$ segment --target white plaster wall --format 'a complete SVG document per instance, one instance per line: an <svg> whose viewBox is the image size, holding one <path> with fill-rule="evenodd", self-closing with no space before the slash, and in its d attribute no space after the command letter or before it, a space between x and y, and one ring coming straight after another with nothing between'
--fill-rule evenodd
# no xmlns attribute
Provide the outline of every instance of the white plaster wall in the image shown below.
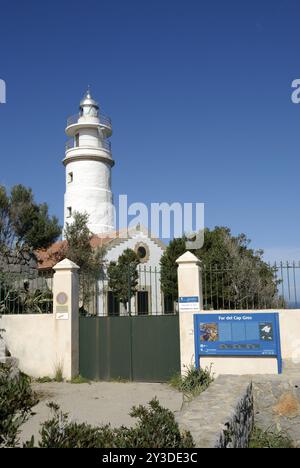
<svg viewBox="0 0 300 468"><path fill-rule="evenodd" d="M92 232L98 234L110 231L114 229L113 201L113 196L111 190L111 169L110 165L102 161L84 160L79 160L68 163L66 167L66 182L65 205L65 223L72 223L73 219L67 217L67 208L71 206L73 214L75 211L82 212L87 212L89 215L89 227ZM73 182L68 183L68 173L73 172Z"/></svg>
<svg viewBox="0 0 300 468"><path fill-rule="evenodd" d="M282 358L287 359L300 358L300 309L275 310L239 310L231 311L227 310L221 311L203 311L202 314L243 313L279 313L281 344ZM213 370L217 375L222 374L235 374L239 375L250 374L268 374L277 373L277 360L272 358L260 358L256 357L250 358L206 357L208 358L201 358L201 366L204 367L213 363ZM195 362L194 333L194 324L193 319L194 313L188 312L180 312L181 358L182 370Z"/></svg>
<svg viewBox="0 0 300 468"><path fill-rule="evenodd" d="M163 253L163 249L152 240L152 239L142 232L139 232L131 238L125 239L119 244L108 250L107 255L107 261L117 261L120 255L128 248L134 250L137 243L142 243L147 244L150 252L149 260L146 262L141 264L142 269L145 266L148 270L150 266L154 270L155 267L159 268L160 263L160 259Z"/></svg>
<svg viewBox="0 0 300 468"><path fill-rule="evenodd" d="M33 377L41 377L45 376L54 377L57 368L61 366L64 378L69 379L79 374L79 322L78 299L78 275L65 269L61 269L55 273L53 282L54 314L32 314L4 315L0 316L0 329L4 329L3 338L12 356L18 360L19 368L27 374ZM68 299L66 303L68 318L63 320L58 320L56 315L57 307L56 298L61 291L65 293Z"/></svg>
<svg viewBox="0 0 300 468"><path fill-rule="evenodd" d="M215 358L207 357L201 358L200 363L201 368L210 368L212 365L212 372L216 378L220 375L273 375L278 373L278 364L276 358L271 358L253 357L249 358L243 357L213 357Z"/></svg>
<svg viewBox="0 0 300 468"><path fill-rule="evenodd" d="M21 370L30 376L37 377L48 376L53 377L55 373L56 360L55 343L55 332L53 315L47 315L43 314L39 315L21 315L5 315L0 318L0 327L5 329L3 336L9 350L13 357L18 359Z"/></svg>

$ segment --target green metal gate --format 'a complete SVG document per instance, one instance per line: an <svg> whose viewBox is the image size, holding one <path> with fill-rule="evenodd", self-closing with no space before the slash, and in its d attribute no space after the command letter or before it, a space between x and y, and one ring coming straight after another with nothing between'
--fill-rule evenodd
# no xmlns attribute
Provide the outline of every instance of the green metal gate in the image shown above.
<svg viewBox="0 0 300 468"><path fill-rule="evenodd" d="M124 379L133 381L160 382L168 381L174 374L180 371L179 315L162 315L158 316L94 317L80 317L80 375L92 380L107 380Z"/></svg>

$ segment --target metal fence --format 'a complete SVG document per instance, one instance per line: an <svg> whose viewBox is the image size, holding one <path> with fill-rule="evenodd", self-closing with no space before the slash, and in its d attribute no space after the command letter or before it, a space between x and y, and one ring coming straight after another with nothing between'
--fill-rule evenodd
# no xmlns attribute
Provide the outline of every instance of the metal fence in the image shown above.
<svg viewBox="0 0 300 468"><path fill-rule="evenodd" d="M280 262L276 264L260 264L255 268L248 268L241 264L234 268L229 266L211 265L202 265L203 303L205 310L246 310L300 308L300 263L293 262L289 263ZM165 294L161 281L161 272L159 268L153 268L140 265L137 270L138 276L134 292L128 290L128 296L124 298L123 302L118 298L118 294L109 287L107 272L103 270L101 277L94 279L81 275L80 284L80 310L83 315L114 316L141 315L161 315L178 313L178 295L176 289L177 276L176 271L167 279L173 287L174 294Z"/></svg>
<svg viewBox="0 0 300 468"><path fill-rule="evenodd" d="M100 144L100 142L96 145L98 146L85 146L84 143L81 147L87 147L93 149L102 149L110 153L111 153L111 141L105 138ZM73 138L67 140L66 145L65 147L66 151L73 149L81 148L78 146L77 147Z"/></svg>
<svg viewBox="0 0 300 468"><path fill-rule="evenodd" d="M48 314L53 312L52 278L52 274L48 272L36 274L35 276L27 276L23 274L15 274L0 272L0 315L15 314Z"/></svg>
<svg viewBox="0 0 300 468"><path fill-rule="evenodd" d="M214 265L202 265L203 300L204 310L246 310L296 308L300 308L300 262L281 262L270 265L260 265L256 268L248 268L241 264L234 268L226 266ZM162 286L160 269L139 265L137 269L137 276L133 287L128 285L128 293L126 293L126 278L122 297L110 287L108 279L107 270L103 269L97 278L80 274L80 311L82 315L103 316L120 316L167 315L178 314L178 300L176 288L176 269L167 280L174 285L173 294L166 294ZM0 272L0 314L52 313L53 309L52 286L52 274L47 272L31 277L18 274L11 274Z"/></svg>
<svg viewBox="0 0 300 468"><path fill-rule="evenodd" d="M110 288L108 278L107 270L102 270L100 277L94 278L80 273L80 311L82 315L115 316L170 315L178 313L178 299L176 293L174 296L164 294L161 285L161 273L159 269L155 267L147 267L140 265L137 269L137 277L133 288L130 284L132 279L128 269L124 270L123 285L124 290L122 295L124 299L120 299L118 292Z"/></svg>
<svg viewBox="0 0 300 468"><path fill-rule="evenodd" d="M268 309L300 308L300 262L279 262L279 263L260 265L256 267L246 268L242 265L235 268L225 266L203 265L202 272L204 310Z"/></svg>
<svg viewBox="0 0 300 468"><path fill-rule="evenodd" d="M98 116L101 125L107 128L111 131L112 127L112 122L110 117L105 114L101 112ZM67 126L73 125L77 123L78 123L78 121L82 116L81 112L76 114L71 116L67 118Z"/></svg>

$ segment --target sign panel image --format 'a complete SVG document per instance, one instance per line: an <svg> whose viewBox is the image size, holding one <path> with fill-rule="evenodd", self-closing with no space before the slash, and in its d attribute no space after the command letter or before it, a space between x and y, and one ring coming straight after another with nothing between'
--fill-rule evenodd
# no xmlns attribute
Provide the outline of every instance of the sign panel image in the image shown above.
<svg viewBox="0 0 300 468"><path fill-rule="evenodd" d="M199 366L199 361L202 356L252 356L277 357L279 373L281 373L281 354L279 324L279 317L277 313L267 314L253 314L249 313L243 314L197 314L194 316L195 336L195 346L196 366Z"/></svg>

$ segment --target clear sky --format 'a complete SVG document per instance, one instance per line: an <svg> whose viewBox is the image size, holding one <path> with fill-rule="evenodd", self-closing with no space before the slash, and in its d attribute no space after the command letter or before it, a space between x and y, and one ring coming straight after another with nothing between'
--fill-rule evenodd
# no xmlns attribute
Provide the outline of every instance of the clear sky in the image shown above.
<svg viewBox="0 0 300 468"><path fill-rule="evenodd" d="M63 219L64 171L61 161L64 155L65 129L66 116L76 113L80 100L89 83L102 109L112 117L114 130L112 141L115 164L113 171L113 189L116 199L119 194L128 194L129 202L205 202L206 226L227 225L236 233L244 232L252 239L254 247L266 249L268 258L300 260L300 196L300 106L291 102L291 82L300 76L300 4L299 0L112 0L65 0L46 2L31 0L0 0L0 78L7 82L7 104L0 106L0 184L11 185L19 183L32 187L38 201L47 201L52 213Z"/></svg>

